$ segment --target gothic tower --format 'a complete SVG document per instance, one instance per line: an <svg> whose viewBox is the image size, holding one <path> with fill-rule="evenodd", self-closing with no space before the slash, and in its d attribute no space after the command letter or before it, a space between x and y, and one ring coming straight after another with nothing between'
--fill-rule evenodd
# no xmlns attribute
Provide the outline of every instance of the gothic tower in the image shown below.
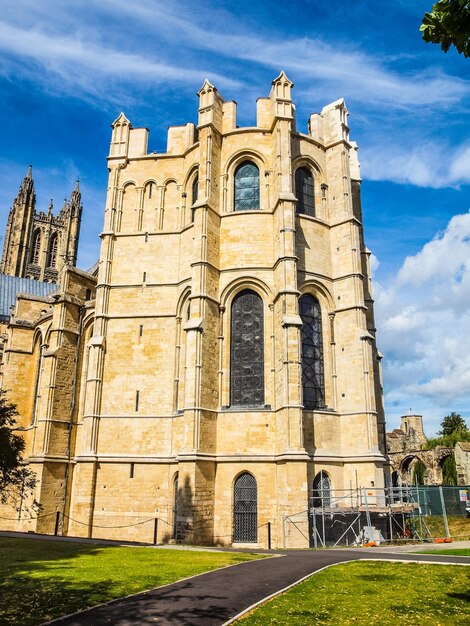
<svg viewBox="0 0 470 626"><path fill-rule="evenodd" d="M78 180L69 201L65 200L62 208L56 216L53 213L53 205L51 200L47 212L36 212L36 198L31 166L30 166L12 206L8 217L0 272L7 275L56 283L62 266L76 264L82 207Z"/></svg>

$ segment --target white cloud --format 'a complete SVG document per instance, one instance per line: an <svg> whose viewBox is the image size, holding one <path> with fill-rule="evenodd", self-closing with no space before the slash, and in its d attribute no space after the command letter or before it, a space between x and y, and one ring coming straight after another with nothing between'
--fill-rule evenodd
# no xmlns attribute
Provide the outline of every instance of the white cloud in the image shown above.
<svg viewBox="0 0 470 626"><path fill-rule="evenodd" d="M466 143L457 148L445 145L441 142L422 141L418 138L414 138L412 145L406 137L402 137L401 145L396 145L386 142L375 145L366 145L361 148L362 175L369 180L389 180L400 184L405 183L423 187L439 188L446 187L456 187L462 184L470 184L470 144Z"/></svg>
<svg viewBox="0 0 470 626"><path fill-rule="evenodd" d="M404 414L411 406L415 412L431 415L430 430L435 433L445 413L455 410L466 416L470 416L470 213L453 216L445 230L424 246L419 253L406 259L396 276L386 285L376 285L376 311L379 347L384 354L384 382L388 421L396 422L399 413Z"/></svg>
<svg viewBox="0 0 470 626"><path fill-rule="evenodd" d="M249 61L254 68L270 67L275 74L282 68L299 78L299 95L304 98L316 97L320 88L325 97L335 99L340 95L374 106L411 109L426 106L448 107L465 101L470 93L470 82L430 67L405 74L390 68L391 58L365 53L352 38L349 42L329 41L320 37L287 37L268 36L267 29L256 31L228 10L202 4L188 9L188 3L137 0L131 3L120 0L105 0L92 8L88 2L75 2L72 7L51 0L44 6L23 1L15 4L15 12L4 12L4 21L0 27L0 45L5 52L18 58L32 60L62 81L62 87L71 84L80 88L84 94L98 95L105 86L96 82L105 78L121 82L149 80L153 83L200 82L206 75L220 87L237 87L243 82L249 89L248 78L233 81L233 61ZM15 72L30 72L28 64L15 65ZM454 176L460 177L466 165L457 163ZM419 161L416 165L417 179L426 177L426 172L419 174ZM38 74L37 80L47 81L48 76ZM124 19L127 29L122 33Z"/></svg>

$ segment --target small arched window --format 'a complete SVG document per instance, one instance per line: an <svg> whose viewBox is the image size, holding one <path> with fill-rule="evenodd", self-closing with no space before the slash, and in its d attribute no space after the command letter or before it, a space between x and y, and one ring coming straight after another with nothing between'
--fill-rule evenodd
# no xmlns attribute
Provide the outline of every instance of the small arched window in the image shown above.
<svg viewBox="0 0 470 626"><path fill-rule="evenodd" d="M231 309L231 406L259 406L264 404L264 372L263 303L260 297L252 291L247 290L240 293L233 301Z"/></svg>
<svg viewBox="0 0 470 626"><path fill-rule="evenodd" d="M298 168L295 173L295 188L296 196L298 200L296 210L297 213L315 216L314 182L311 172L306 168Z"/></svg>
<svg viewBox="0 0 470 626"><path fill-rule="evenodd" d="M193 205L197 202L198 196L198 177L197 174L193 181L192 188L192 199L191 204ZM191 210L191 222L194 222L195 216L195 210L193 207Z"/></svg>
<svg viewBox="0 0 470 626"><path fill-rule="evenodd" d="M33 239L33 243L31 255L31 263L33 264L37 264L39 263L41 243L41 232L42 231L38 230L34 233Z"/></svg>
<svg viewBox="0 0 470 626"><path fill-rule="evenodd" d="M260 207L260 190L259 171L257 165L247 160L236 169L234 179L234 211L253 210L258 210Z"/></svg>
<svg viewBox="0 0 470 626"><path fill-rule="evenodd" d="M308 294L301 297L299 302L300 316L302 320L301 335L301 355L302 377L303 401L304 408L311 410L325 408L324 370L323 355L323 345L321 311L318 300Z"/></svg>
<svg viewBox="0 0 470 626"><path fill-rule="evenodd" d="M240 475L236 480L234 486L234 506L233 535L233 541L238 542L257 543L257 485L255 477L247 472Z"/></svg>
<svg viewBox="0 0 470 626"><path fill-rule="evenodd" d="M313 482L312 499L312 506L315 508L320 508L329 507L331 504L331 481L327 473L322 470L315 477Z"/></svg>

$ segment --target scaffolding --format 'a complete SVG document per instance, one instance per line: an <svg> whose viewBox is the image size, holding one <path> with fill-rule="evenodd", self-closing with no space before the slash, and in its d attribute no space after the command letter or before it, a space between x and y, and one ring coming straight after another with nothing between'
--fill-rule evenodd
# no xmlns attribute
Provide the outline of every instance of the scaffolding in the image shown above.
<svg viewBox="0 0 470 626"><path fill-rule="evenodd" d="M415 485L402 485L388 488L360 487L347 490L337 490L320 488L311 490L309 496L309 510L285 517L283 533L285 538L287 524L301 532L301 527L298 520L307 514L309 542L311 547L372 545L396 542L420 542L437 540L425 521L431 516L441 516L443 523L442 540L447 540L451 537L448 521L448 514L463 516L470 516L468 501L470 487L434 487Z"/></svg>

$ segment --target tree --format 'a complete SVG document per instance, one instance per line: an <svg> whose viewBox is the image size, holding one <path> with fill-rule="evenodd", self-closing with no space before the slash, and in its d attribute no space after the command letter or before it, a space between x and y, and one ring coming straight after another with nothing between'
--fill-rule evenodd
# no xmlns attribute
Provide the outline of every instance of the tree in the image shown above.
<svg viewBox="0 0 470 626"><path fill-rule="evenodd" d="M444 417L441 423L441 429L437 434L444 436L452 435L458 432L465 434L468 432L468 429L465 421L460 414L451 411L450 415Z"/></svg>
<svg viewBox="0 0 470 626"><path fill-rule="evenodd" d="M425 12L420 29L422 33L422 38L427 42L440 44L442 49L446 53L452 45L462 54L466 57L470 57L470 1L466 0L438 0L433 6L431 12Z"/></svg>
<svg viewBox="0 0 470 626"><path fill-rule="evenodd" d="M22 456L25 446L24 438L15 433L16 428L17 406L7 401L6 390L0 390L0 501L3 505L8 502L16 501L32 493L36 485L36 476L30 469L25 466Z"/></svg>
<svg viewBox="0 0 470 626"><path fill-rule="evenodd" d="M444 417L441 423L441 429L438 433L438 437L429 439L422 447L422 449L427 450L435 449L436 447L441 446L452 448L456 445L457 442L465 442L470 441L470 431L467 426L465 420L457 413L451 411L451 414Z"/></svg>

